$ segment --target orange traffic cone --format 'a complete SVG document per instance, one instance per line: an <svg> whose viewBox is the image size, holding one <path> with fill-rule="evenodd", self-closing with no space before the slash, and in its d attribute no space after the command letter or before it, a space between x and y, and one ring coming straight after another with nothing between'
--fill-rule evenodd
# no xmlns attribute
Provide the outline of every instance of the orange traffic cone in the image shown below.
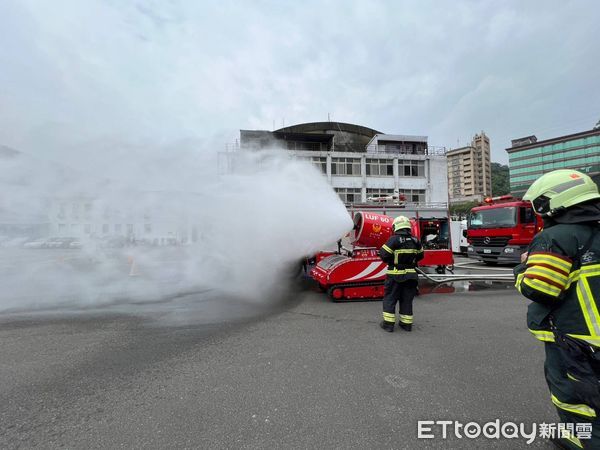
<svg viewBox="0 0 600 450"><path fill-rule="evenodd" d="M130 264L130 269L129 276L132 277L137 276L140 274L138 272L136 263L134 258L130 256L129 255L128 260Z"/></svg>

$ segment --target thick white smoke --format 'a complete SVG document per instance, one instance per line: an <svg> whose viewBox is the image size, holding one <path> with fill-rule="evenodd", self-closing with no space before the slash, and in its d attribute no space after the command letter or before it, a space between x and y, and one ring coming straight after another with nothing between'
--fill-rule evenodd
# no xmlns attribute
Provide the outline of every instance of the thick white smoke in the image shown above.
<svg viewBox="0 0 600 450"><path fill-rule="evenodd" d="M285 152L227 154L218 159L216 153L188 147L141 151L134 149L124 152L114 145L75 170L4 149L0 157L0 224L4 224L0 263L0 312L55 308L73 308L153 302L184 293L209 289L225 298L231 295L252 302L268 301L277 288L288 282L292 266L297 268L301 258L333 243L350 229L352 224L346 209L319 171L308 163L291 159ZM32 234L45 230L42 242L51 236L77 234L81 248L56 249L23 248L23 242L10 237L28 221L33 223L46 222L33 230ZM172 238L144 239L161 227L173 231Z"/></svg>

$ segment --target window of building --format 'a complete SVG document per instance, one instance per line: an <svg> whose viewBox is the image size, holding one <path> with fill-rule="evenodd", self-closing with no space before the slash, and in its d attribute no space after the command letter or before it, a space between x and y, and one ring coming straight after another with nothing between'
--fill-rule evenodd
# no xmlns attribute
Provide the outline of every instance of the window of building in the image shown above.
<svg viewBox="0 0 600 450"><path fill-rule="evenodd" d="M394 191L393 189L375 188L367 188L366 193L367 193L367 197L378 197L389 196L393 195Z"/></svg>
<svg viewBox="0 0 600 450"><path fill-rule="evenodd" d="M90 234L91 232L91 224L85 224L84 227L84 231L86 234Z"/></svg>
<svg viewBox="0 0 600 450"><path fill-rule="evenodd" d="M325 157L313 156L315 157L297 156L296 159L303 161L305 161L311 164L324 174L326 173L327 167L327 158Z"/></svg>
<svg viewBox="0 0 600 450"><path fill-rule="evenodd" d="M511 157L513 154L515 158L520 157L529 156L540 155L544 153L543 147L537 147L539 148L527 149L529 150L524 150L517 152L511 154ZM561 142L561 144L554 144L554 149L557 150L564 150L564 146ZM552 149L552 145L548 147Z"/></svg>
<svg viewBox="0 0 600 450"><path fill-rule="evenodd" d="M511 183L515 182L519 182L532 181L538 178L542 174L540 173L534 173L536 174L531 174L520 176L513 176L511 173L510 181Z"/></svg>
<svg viewBox="0 0 600 450"><path fill-rule="evenodd" d="M416 203L425 203L425 190L413 189L400 189L400 194L405 196L407 202Z"/></svg>
<svg viewBox="0 0 600 450"><path fill-rule="evenodd" d="M289 150L301 150L318 151L322 150L321 143L317 142L313 142L291 141L286 141L286 148Z"/></svg>
<svg viewBox="0 0 600 450"><path fill-rule="evenodd" d="M411 147L402 143L391 141L379 141L379 145L380 149L382 149L387 153L411 153Z"/></svg>
<svg viewBox="0 0 600 450"><path fill-rule="evenodd" d="M393 176L393 160L389 159L366 159L366 176Z"/></svg>
<svg viewBox="0 0 600 450"><path fill-rule="evenodd" d="M361 201L361 188L334 188L336 192L344 203L357 203Z"/></svg>
<svg viewBox="0 0 600 450"><path fill-rule="evenodd" d="M361 175L361 163L359 158L332 158L331 171L332 175Z"/></svg>
<svg viewBox="0 0 600 450"><path fill-rule="evenodd" d="M107 224L103 224L102 227L102 233L104 234L108 234L109 232L109 225Z"/></svg>
<svg viewBox="0 0 600 450"><path fill-rule="evenodd" d="M409 177L423 177L425 173L424 170L424 161L420 160L399 160L399 175Z"/></svg>
<svg viewBox="0 0 600 450"><path fill-rule="evenodd" d="M152 225L150 224L145 224L144 226L144 230L146 234L150 234L152 231Z"/></svg>
<svg viewBox="0 0 600 450"><path fill-rule="evenodd" d="M597 158L599 148L597 147L591 147L580 149L565 151L559 153L549 154L542 157L531 157L515 161L514 158L510 160L510 164L511 170L515 173L520 173L515 171L521 167L534 165L547 162L553 159L571 159L575 160L577 156L582 156L590 158ZM527 169L523 170L527 172Z"/></svg>
<svg viewBox="0 0 600 450"><path fill-rule="evenodd" d="M399 142L389 141L380 141L380 146L384 147L386 152L390 153L413 154L424 154L426 149L426 144L422 143Z"/></svg>
<svg viewBox="0 0 600 450"><path fill-rule="evenodd" d="M121 224L115 224L114 229L115 233L121 233L121 228L122 228Z"/></svg>
<svg viewBox="0 0 600 450"><path fill-rule="evenodd" d="M317 168L324 174L327 172L327 158L325 157L311 157L309 161L312 164Z"/></svg>

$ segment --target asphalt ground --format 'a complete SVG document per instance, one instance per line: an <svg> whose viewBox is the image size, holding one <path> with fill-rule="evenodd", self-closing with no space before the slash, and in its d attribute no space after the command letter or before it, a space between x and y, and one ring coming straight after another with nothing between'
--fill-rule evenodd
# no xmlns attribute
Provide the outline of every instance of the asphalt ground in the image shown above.
<svg viewBox="0 0 600 450"><path fill-rule="evenodd" d="M158 306L136 305L124 312L114 309L71 313L0 315L0 448L407 448L554 448L541 438L528 445L524 439L442 439L438 428L434 439L417 439L418 420L448 420L484 423L494 421L534 424L558 422L543 377L543 346L528 333L525 323L526 301L511 288L483 281L439 290L416 298L414 331L386 333L377 326L381 318L381 302L330 303L324 295L303 286L282 296L281 302L262 307L204 292L171 299ZM205 321L205 310L196 305L220 305L219 313Z"/></svg>

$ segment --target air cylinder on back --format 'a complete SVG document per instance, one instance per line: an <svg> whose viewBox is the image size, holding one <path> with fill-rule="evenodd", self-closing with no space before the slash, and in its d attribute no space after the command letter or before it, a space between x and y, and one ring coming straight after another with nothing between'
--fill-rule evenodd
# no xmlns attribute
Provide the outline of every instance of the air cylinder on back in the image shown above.
<svg viewBox="0 0 600 450"><path fill-rule="evenodd" d="M363 247L373 247L380 248L389 238L393 231L393 218L380 214L360 211L355 213L354 219L353 245Z"/></svg>

